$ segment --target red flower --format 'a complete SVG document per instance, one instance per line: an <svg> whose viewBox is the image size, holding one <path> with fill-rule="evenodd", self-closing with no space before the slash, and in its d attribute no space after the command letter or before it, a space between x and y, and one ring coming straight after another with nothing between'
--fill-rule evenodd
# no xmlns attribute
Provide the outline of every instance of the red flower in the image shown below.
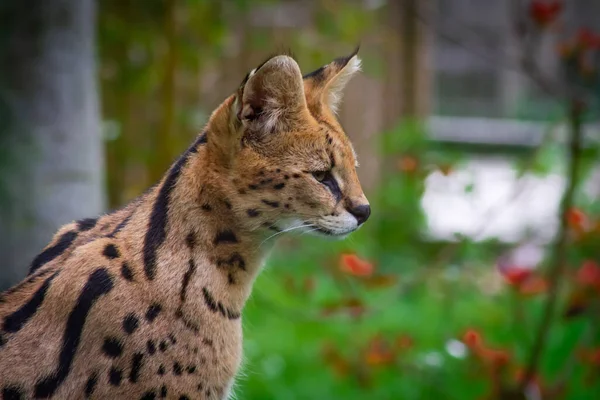
<svg viewBox="0 0 600 400"><path fill-rule="evenodd" d="M577 272L576 277L576 281L583 286L589 286L596 287L600 288L600 266L596 262L591 260L586 260L582 265Z"/></svg>
<svg viewBox="0 0 600 400"><path fill-rule="evenodd" d="M374 268L373 264L367 261L363 260L354 254L342 254L340 258L340 262L339 264L340 270L351 275L364 277L367 276L372 276Z"/></svg>
<svg viewBox="0 0 600 400"><path fill-rule="evenodd" d="M596 34L588 28L582 28L578 31L577 38L577 42L581 48L586 49L600 49L600 35Z"/></svg>
<svg viewBox="0 0 600 400"><path fill-rule="evenodd" d="M529 13L531 18L539 27L543 28L549 25L556 20L561 11L563 6L561 1L552 1L554 2L546 1L534 0L530 2Z"/></svg>
<svg viewBox="0 0 600 400"><path fill-rule="evenodd" d="M503 276L508 283L515 286L519 286L531 277L532 273L531 269L514 266L509 266L500 270L500 271Z"/></svg>

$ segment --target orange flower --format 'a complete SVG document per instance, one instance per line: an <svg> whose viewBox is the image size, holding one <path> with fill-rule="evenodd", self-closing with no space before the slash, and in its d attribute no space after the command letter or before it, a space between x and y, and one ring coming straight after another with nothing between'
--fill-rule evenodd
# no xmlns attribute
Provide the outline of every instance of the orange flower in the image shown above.
<svg viewBox="0 0 600 400"><path fill-rule="evenodd" d="M482 337L480 333L473 329L469 329L464 333L462 340L469 349L482 361L487 365L490 365L496 367L503 366L509 363L511 356L507 351L500 349L492 349L484 345Z"/></svg>
<svg viewBox="0 0 600 400"><path fill-rule="evenodd" d="M587 223L587 216L580 209L573 207L568 210L566 216L568 225L573 229L577 231L583 231L584 227Z"/></svg>
<svg viewBox="0 0 600 400"><path fill-rule="evenodd" d="M481 334L477 331L473 329L468 329L465 333L462 340L465 344L468 347L473 349L478 347L482 345L482 341Z"/></svg>
<svg viewBox="0 0 600 400"><path fill-rule="evenodd" d="M411 156L404 156L398 160L397 165L398 169L403 172L410 173L415 172L417 169L418 165L418 161L415 157Z"/></svg>
<svg viewBox="0 0 600 400"><path fill-rule="evenodd" d="M594 261L590 260L586 260L578 270L576 276L576 280L580 285L585 286L597 287L600 288L600 266Z"/></svg>
<svg viewBox="0 0 600 400"><path fill-rule="evenodd" d="M555 1L551 2L547 1L533 0L530 4L529 10L530 18L541 28L546 27L556 20L561 11L563 6L561 1Z"/></svg>
<svg viewBox="0 0 600 400"><path fill-rule="evenodd" d="M523 282L519 286L519 293L526 295L535 295L547 292L548 287L548 283L544 278L537 276L532 276Z"/></svg>
<svg viewBox="0 0 600 400"><path fill-rule="evenodd" d="M388 365L394 362L394 355L387 344L380 336L375 336L369 343L365 355L365 361L369 366Z"/></svg>
<svg viewBox="0 0 600 400"><path fill-rule="evenodd" d="M339 264L340 270L351 275L364 277L372 275L374 268L373 264L360 258L354 254L342 254L340 258L340 262Z"/></svg>

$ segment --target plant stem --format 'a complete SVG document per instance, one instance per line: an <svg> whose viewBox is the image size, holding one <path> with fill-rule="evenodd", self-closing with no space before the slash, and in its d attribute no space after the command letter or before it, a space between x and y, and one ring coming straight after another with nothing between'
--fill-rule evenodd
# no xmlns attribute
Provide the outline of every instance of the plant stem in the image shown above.
<svg viewBox="0 0 600 400"><path fill-rule="evenodd" d="M579 162L582 150L582 127L581 121L583 104L575 99L570 101L569 120L570 130L569 134L567 186L561 201L560 214L560 226L553 249L554 254L548 272L548 281L549 285L548 298L544 308L541 320L536 332L532 350L522 379L518 387L518 392L522 393L535 375L551 326L558 300L561 280L567 263L568 231L568 213L573 205L579 177Z"/></svg>

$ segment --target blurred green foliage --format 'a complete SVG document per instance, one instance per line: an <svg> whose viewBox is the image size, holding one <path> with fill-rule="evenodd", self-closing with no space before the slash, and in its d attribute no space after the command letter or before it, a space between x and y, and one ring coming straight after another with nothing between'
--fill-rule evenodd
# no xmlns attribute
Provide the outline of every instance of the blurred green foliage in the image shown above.
<svg viewBox="0 0 600 400"><path fill-rule="evenodd" d="M545 293L526 295L500 280L496 267L498 257L507 247L494 240L478 242L460 236L455 243L434 244L423 238L426 224L420 202L427 170L440 159L433 145L425 139L424 129L418 123L407 123L383 136L383 146L392 154L413 156L417 162L414 169L389 173L375 196L371 198L373 219L347 241L331 242L305 237L284 240L258 279L244 316L246 365L239 380L238 392L241 399L482 399L491 393L493 382L491 374L460 342L468 328L479 332L489 346L509 353L510 363L503 375L507 382L515 383L518 371L527 359L546 297ZM600 383L591 365L579 362L577 350L584 343L598 345L598 320L583 316L567 319L559 315L559 321L548 334L549 340L541 365L541 379L544 389L568 376L567 392L558 397L543 398L596 399L600 393ZM338 273L339 256L346 253L356 253L375 264L376 274L394 277L392 284L370 286L359 278ZM393 357L383 364L373 363L371 344L379 340L386 341ZM597 250L581 247L571 249L569 256L572 272L586 257L597 257ZM350 299L361 312L328 313L330 306L344 304ZM548 157L556 162L562 154L556 154L551 143L537 154L543 164ZM403 337L411 338L407 348L393 350L393 342ZM561 315L568 299L561 298Z"/></svg>

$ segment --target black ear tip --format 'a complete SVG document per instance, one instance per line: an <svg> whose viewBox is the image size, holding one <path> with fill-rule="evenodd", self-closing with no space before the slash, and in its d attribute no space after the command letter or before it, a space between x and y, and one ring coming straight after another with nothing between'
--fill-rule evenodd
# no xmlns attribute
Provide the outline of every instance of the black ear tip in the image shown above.
<svg viewBox="0 0 600 400"><path fill-rule="evenodd" d="M351 58L357 55L360 49L361 43L359 43L361 42L357 43L354 50L350 56L347 58Z"/></svg>

